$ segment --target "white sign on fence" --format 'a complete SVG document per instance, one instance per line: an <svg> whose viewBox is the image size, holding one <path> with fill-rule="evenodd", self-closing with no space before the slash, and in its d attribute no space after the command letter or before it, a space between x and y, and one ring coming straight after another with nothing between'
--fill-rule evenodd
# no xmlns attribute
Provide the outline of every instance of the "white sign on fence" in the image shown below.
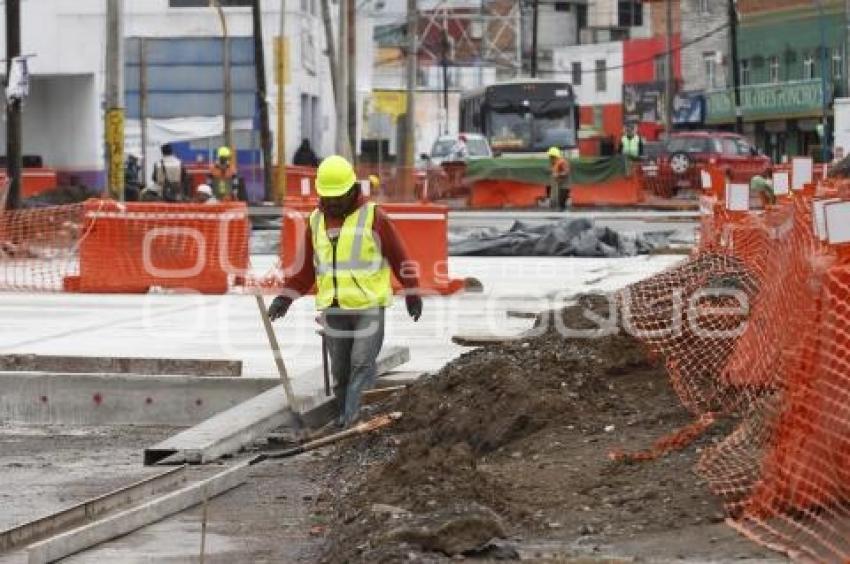
<svg viewBox="0 0 850 564"><path fill-rule="evenodd" d="M749 209L750 197L749 184L729 183L726 189L726 206L729 211L748 211Z"/></svg>
<svg viewBox="0 0 850 564"><path fill-rule="evenodd" d="M850 243L850 202L832 202L824 205L825 224L826 236L829 243L834 244Z"/></svg>
<svg viewBox="0 0 850 564"><path fill-rule="evenodd" d="M794 157L792 160L792 184L791 188L794 190L801 190L805 184L813 183L813 159L806 157Z"/></svg>
<svg viewBox="0 0 850 564"><path fill-rule="evenodd" d="M825 205L841 201L840 199L834 198L833 199L815 200L813 203L813 212L812 216L814 233L819 240L824 241L827 239L827 234L825 214Z"/></svg>
<svg viewBox="0 0 850 564"><path fill-rule="evenodd" d="M788 172L775 172L773 176L773 191L775 196L784 196L789 194L790 183L789 174Z"/></svg>

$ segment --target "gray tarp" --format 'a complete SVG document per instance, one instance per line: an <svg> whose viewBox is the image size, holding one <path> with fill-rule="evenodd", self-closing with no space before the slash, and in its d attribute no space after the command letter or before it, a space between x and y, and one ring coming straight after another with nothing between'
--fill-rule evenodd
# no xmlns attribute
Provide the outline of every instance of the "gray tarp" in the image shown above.
<svg viewBox="0 0 850 564"><path fill-rule="evenodd" d="M567 256L590 257L618 257L649 253L654 249L668 246L669 231L639 234L618 232L606 227L595 226L589 219L575 219L533 227L517 220L507 232L491 228L451 235L449 242L449 255L456 256Z"/></svg>

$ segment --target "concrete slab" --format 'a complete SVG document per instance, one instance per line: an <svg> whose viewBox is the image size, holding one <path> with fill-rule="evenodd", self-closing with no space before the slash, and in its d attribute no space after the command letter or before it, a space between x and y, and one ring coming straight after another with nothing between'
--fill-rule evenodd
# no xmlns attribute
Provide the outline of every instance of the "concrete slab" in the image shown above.
<svg viewBox="0 0 850 564"><path fill-rule="evenodd" d="M52 562L90 547L131 532L175 514L236 487L246 481L250 467L243 463L203 480L139 506L37 543L28 548L28 564L41 564Z"/></svg>
<svg viewBox="0 0 850 564"><path fill-rule="evenodd" d="M56 372L61 373L98 373L156 375L170 375L239 377L242 373L242 360L152 358L39 355L27 354L0 355L0 371Z"/></svg>
<svg viewBox="0 0 850 564"><path fill-rule="evenodd" d="M276 382L262 378L238 378L179 376L146 376L122 374L64 374L29 372L2 372L0 376L0 422L79 425L113 425L117 424L191 426L275 386Z"/></svg>
<svg viewBox="0 0 850 564"><path fill-rule="evenodd" d="M179 463L204 464L218 459L225 455L235 453L276 428L292 424L293 420L282 387L278 385L191 428L144 450L144 464L149 465L160 463ZM335 402L332 397L326 397L322 394L301 399L302 418L307 425L318 427L329 421L336 412ZM409 350L401 347L393 347L383 351L378 359L378 374L382 373L404 364L409 358ZM309 379L322 379L322 367L310 371Z"/></svg>

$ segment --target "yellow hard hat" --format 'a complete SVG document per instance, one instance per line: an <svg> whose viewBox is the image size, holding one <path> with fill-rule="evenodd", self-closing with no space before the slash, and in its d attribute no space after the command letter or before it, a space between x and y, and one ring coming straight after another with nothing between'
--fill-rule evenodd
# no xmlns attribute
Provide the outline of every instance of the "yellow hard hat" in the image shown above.
<svg viewBox="0 0 850 564"><path fill-rule="evenodd" d="M324 197L338 197L344 195L356 183L357 179L356 174L350 162L340 156L334 155L323 160L317 170L317 174L316 185L319 196Z"/></svg>
<svg viewBox="0 0 850 564"><path fill-rule="evenodd" d="M553 146L554 147L550 147L547 154L550 157L560 158L562 156L561 152L558 148Z"/></svg>
<svg viewBox="0 0 850 564"><path fill-rule="evenodd" d="M217 158L219 159L230 158L232 154L230 148L226 146L221 146L217 151Z"/></svg>
<svg viewBox="0 0 850 564"><path fill-rule="evenodd" d="M370 184L373 189L378 189L380 186L380 180L378 176L376 175L369 175L368 179L369 179Z"/></svg>

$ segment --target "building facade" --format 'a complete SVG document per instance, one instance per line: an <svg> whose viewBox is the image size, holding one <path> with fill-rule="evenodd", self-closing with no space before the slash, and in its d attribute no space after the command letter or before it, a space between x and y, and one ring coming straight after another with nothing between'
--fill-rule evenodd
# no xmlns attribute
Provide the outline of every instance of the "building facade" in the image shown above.
<svg viewBox="0 0 850 564"><path fill-rule="evenodd" d="M820 158L824 139L818 128L825 112L828 122L832 122L832 102L835 97L845 95L847 89L846 36L846 9L844 0L822 0L820 9L810 2L789 0L770 2L759 0L740 0L737 4L740 15L738 46L741 98L745 134L763 151L778 163L798 154ZM729 88L708 93L706 122L713 127L731 127L735 120L733 93Z"/></svg>
<svg viewBox="0 0 850 564"><path fill-rule="evenodd" d="M102 110L105 93L105 2L97 0L22 2L22 52L30 55L31 93L23 108L24 155L40 156L45 166L55 168L65 182L71 177L89 186L102 189L105 182L104 128ZM126 148L148 156L148 174L159 153L157 145L141 146L141 91L145 91L148 124L168 126L170 120L192 118L205 125L196 140L183 130L179 141L186 141L197 155L220 144L223 119L224 98L221 27L219 16L206 0L125 0L125 64ZM285 90L286 160L290 159L302 137L312 139L320 156L334 151L334 109L317 0L287 3L285 35L289 38L289 80ZM250 2L240 0L222 2L230 38L233 130L238 151L248 155L256 153L258 146ZM270 122L274 139L278 140L274 54L275 39L280 33L280 2L262 2L266 81L268 85ZM253 200L263 197L257 190L263 181L255 178L251 184ZM141 44L145 43L146 78L141 79ZM5 153L5 128L0 122L0 153ZM5 57L5 45L0 45L0 57ZM0 12L0 30L6 27Z"/></svg>

